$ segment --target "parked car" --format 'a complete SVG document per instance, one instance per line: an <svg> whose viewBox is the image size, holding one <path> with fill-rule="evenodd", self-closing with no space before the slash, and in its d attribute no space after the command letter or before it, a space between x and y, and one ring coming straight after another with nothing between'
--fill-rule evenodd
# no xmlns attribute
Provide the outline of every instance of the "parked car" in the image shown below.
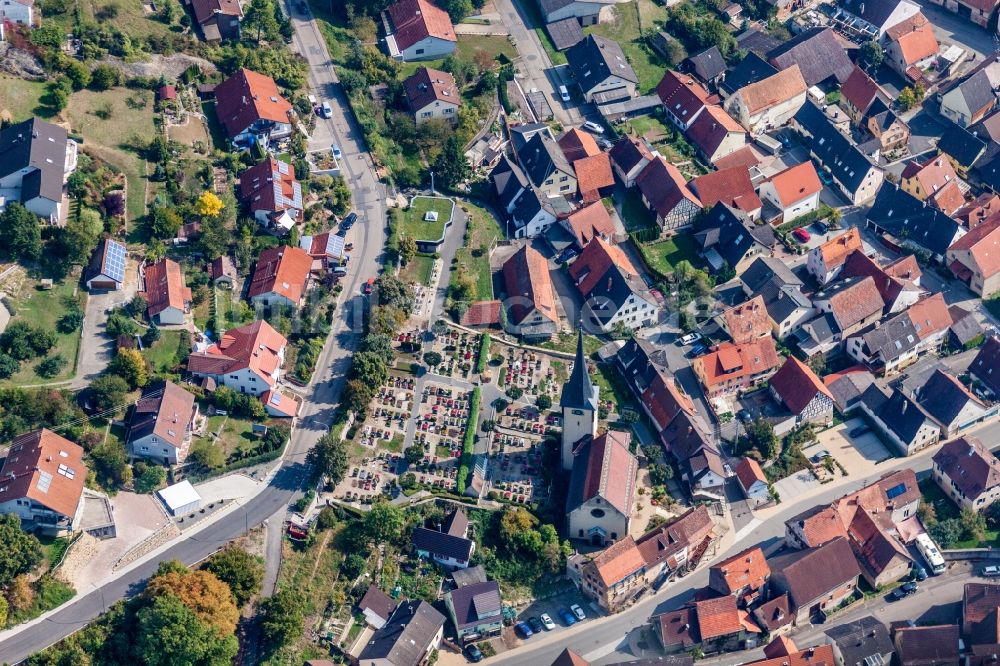
<svg viewBox="0 0 1000 666"><path fill-rule="evenodd" d="M984 577L995 577L1000 576L1000 566L992 565L985 566L980 570L980 575Z"/></svg>
<svg viewBox="0 0 1000 666"><path fill-rule="evenodd" d="M818 176L824 185L829 186L833 184L833 180L829 173L824 170L818 170Z"/></svg>
<svg viewBox="0 0 1000 666"><path fill-rule="evenodd" d="M558 89L561 101L567 103L571 100L569 92L565 85L560 85Z"/></svg>
<svg viewBox="0 0 1000 666"><path fill-rule="evenodd" d="M475 663L481 662L483 658L483 654L477 646L473 644L474 645L469 645L466 649L466 654L470 662Z"/></svg>
<svg viewBox="0 0 1000 666"><path fill-rule="evenodd" d="M603 134L605 130L604 127L597 123L592 121L585 121L582 127L586 130L593 133L599 134Z"/></svg>
<svg viewBox="0 0 1000 666"><path fill-rule="evenodd" d="M342 229L349 230L355 223L357 219L357 215L355 212L351 212L345 217L341 223L340 228Z"/></svg>
<svg viewBox="0 0 1000 666"><path fill-rule="evenodd" d="M803 243L807 243L811 237L808 231L801 227L793 229L793 236L798 240Z"/></svg>
<svg viewBox="0 0 1000 666"><path fill-rule="evenodd" d="M520 622L515 625L515 632L522 638L526 639L532 636L534 632L528 624L524 622Z"/></svg>
<svg viewBox="0 0 1000 666"><path fill-rule="evenodd" d="M700 340L702 336L698 333L690 333L680 338L680 343L683 345L687 345L691 344Z"/></svg>
<svg viewBox="0 0 1000 666"><path fill-rule="evenodd" d="M707 351L707 347L704 345L699 343L694 346L686 355L687 358L694 358L703 354Z"/></svg>
<svg viewBox="0 0 1000 666"><path fill-rule="evenodd" d="M913 572L914 576L917 581L923 581L927 579L928 575L926 570L923 566L915 565Z"/></svg>
<svg viewBox="0 0 1000 666"><path fill-rule="evenodd" d="M816 463L822 462L824 459L829 458L831 454L827 450L823 449L812 456L812 461Z"/></svg>
<svg viewBox="0 0 1000 666"><path fill-rule="evenodd" d="M566 263L579 254L579 250L575 247L569 246L559 254L556 260L557 263Z"/></svg>
<svg viewBox="0 0 1000 666"><path fill-rule="evenodd" d="M577 604L572 604L570 609L579 621L585 620L587 616L586 615L581 607Z"/></svg>
<svg viewBox="0 0 1000 666"><path fill-rule="evenodd" d="M576 619L574 615L567 609L563 608L558 611L559 616L563 623L567 626L571 626L576 623Z"/></svg>
<svg viewBox="0 0 1000 666"><path fill-rule="evenodd" d="M546 630L553 630L556 626L551 617L546 613L541 613L540 619L542 624Z"/></svg>
<svg viewBox="0 0 1000 666"><path fill-rule="evenodd" d="M752 420L752 415L747 409L743 409L738 412L737 416L740 421L746 424L750 423Z"/></svg>
<svg viewBox="0 0 1000 666"><path fill-rule="evenodd" d="M542 633L544 629L543 623L537 617L531 616L527 621L529 625L534 633Z"/></svg>
<svg viewBox="0 0 1000 666"><path fill-rule="evenodd" d="M869 432L870 428L866 425L862 425L852 429L849 433L850 438L856 438L861 436Z"/></svg>
<svg viewBox="0 0 1000 666"><path fill-rule="evenodd" d="M332 118L332 108L328 102L323 102L317 110L317 114L323 118L328 119Z"/></svg>
<svg viewBox="0 0 1000 666"><path fill-rule="evenodd" d="M375 281L375 278L369 278L363 286L363 292L365 295L369 295L372 293Z"/></svg>
<svg viewBox="0 0 1000 666"><path fill-rule="evenodd" d="M915 593L919 590L917 583L913 582L908 582L895 589L892 596L896 600L902 599Z"/></svg>
<svg viewBox="0 0 1000 666"><path fill-rule="evenodd" d="M331 149L334 158L338 161L342 159L342 153L339 147L335 143Z"/></svg>

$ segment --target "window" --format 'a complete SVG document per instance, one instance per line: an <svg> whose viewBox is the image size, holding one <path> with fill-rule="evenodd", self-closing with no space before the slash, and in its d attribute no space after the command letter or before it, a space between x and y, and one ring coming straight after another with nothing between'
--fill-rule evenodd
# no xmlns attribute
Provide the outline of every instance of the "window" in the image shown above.
<svg viewBox="0 0 1000 666"><path fill-rule="evenodd" d="M605 515L605 511L601 509L594 509L590 512L592 517L597 518L603 518Z"/></svg>
<svg viewBox="0 0 1000 666"><path fill-rule="evenodd" d="M453 107L449 107L444 109L443 113L446 115L454 114L454 109Z"/></svg>
<svg viewBox="0 0 1000 666"><path fill-rule="evenodd" d="M426 118L431 117L433 114L433 112L429 111L427 112L423 112L421 115L421 117Z"/></svg>
<svg viewBox="0 0 1000 666"><path fill-rule="evenodd" d="M415 52L416 55L420 55L424 54L424 49L417 49Z"/></svg>

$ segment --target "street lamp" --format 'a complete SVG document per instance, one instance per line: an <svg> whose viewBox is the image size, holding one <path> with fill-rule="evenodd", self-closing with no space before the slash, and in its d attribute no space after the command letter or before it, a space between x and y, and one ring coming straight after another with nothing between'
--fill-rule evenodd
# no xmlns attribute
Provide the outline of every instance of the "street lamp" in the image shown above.
<svg viewBox="0 0 1000 666"><path fill-rule="evenodd" d="M431 181L431 188L432 194L435 193L434 178L434 171L432 170L430 171Z"/></svg>

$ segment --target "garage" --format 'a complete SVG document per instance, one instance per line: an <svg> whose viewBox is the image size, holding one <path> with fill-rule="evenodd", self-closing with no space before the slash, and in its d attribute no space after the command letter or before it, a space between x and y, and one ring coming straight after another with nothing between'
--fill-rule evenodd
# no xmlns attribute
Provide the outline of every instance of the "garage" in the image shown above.
<svg viewBox="0 0 1000 666"><path fill-rule="evenodd" d="M158 495L172 516L178 517L198 510L201 504L201 498L188 479L158 491Z"/></svg>

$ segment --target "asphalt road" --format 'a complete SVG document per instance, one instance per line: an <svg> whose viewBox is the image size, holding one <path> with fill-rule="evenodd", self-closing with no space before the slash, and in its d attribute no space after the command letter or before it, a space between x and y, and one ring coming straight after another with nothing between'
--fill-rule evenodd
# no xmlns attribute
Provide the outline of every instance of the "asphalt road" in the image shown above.
<svg viewBox="0 0 1000 666"><path fill-rule="evenodd" d="M344 155L343 172L352 190L359 222L352 231L355 250L351 263L351 272L344 283L347 296L318 362L317 370L302 406L299 421L280 468L267 488L241 507L223 517L202 532L184 537L156 559L143 564L101 587L88 592L81 590L77 598L40 622L0 634L0 662L17 663L82 628L116 600L136 595L162 560L176 559L189 564L196 563L278 512L300 494L306 471L304 461L307 452L327 430L338 400L353 349L362 332L360 285L377 272L384 246L385 196L366 151L361 132L354 121L330 63L330 58L317 26L309 17L294 10L292 17L296 32L294 43L310 64L309 83L316 92L332 102L334 117L330 120L319 120L312 142L317 146L338 142Z"/></svg>

